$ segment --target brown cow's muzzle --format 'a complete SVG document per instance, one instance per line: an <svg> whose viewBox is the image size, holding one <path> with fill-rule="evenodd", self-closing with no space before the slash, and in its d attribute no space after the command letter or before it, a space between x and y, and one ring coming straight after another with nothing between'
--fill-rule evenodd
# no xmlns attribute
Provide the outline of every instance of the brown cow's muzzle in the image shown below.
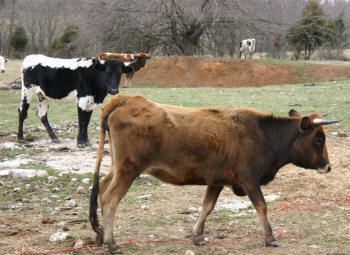
<svg viewBox="0 0 350 255"><path fill-rule="evenodd" d="M325 174L330 172L331 171L331 167L330 164L326 164L324 167L320 168L317 169L317 172L321 174Z"/></svg>
<svg viewBox="0 0 350 255"><path fill-rule="evenodd" d="M5 73L5 70L1 70L1 73Z"/></svg>

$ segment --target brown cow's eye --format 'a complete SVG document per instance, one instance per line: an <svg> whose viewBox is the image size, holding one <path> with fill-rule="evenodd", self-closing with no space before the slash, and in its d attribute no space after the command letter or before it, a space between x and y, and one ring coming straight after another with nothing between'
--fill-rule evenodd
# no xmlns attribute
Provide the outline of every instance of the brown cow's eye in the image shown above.
<svg viewBox="0 0 350 255"><path fill-rule="evenodd" d="M324 138L320 136L318 137L316 137L315 142L316 145L319 146L323 146L324 142Z"/></svg>

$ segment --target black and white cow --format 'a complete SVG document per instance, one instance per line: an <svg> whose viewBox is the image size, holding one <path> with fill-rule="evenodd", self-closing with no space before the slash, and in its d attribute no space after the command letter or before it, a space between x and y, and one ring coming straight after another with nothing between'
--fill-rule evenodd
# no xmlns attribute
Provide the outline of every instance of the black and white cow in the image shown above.
<svg viewBox="0 0 350 255"><path fill-rule="evenodd" d="M0 55L0 72L3 73L5 72L5 64L8 60L4 57Z"/></svg>
<svg viewBox="0 0 350 255"><path fill-rule="evenodd" d="M252 59L253 55L255 51L256 44L256 40L253 38L249 39L247 39L240 41L240 50L239 59L241 59L242 52L244 54L244 58Z"/></svg>
<svg viewBox="0 0 350 255"><path fill-rule="evenodd" d="M23 125L24 121L27 117L27 112L33 96L37 95L39 99L37 110L37 115L45 127L53 143L58 143L59 141L49 123L47 116L49 105L48 99L76 99L77 103L79 124L79 129L77 141L78 147L90 146L88 135L88 126L93 110L97 105L101 104L108 93L114 95L119 92L119 85L122 73L128 73L133 70L120 61L113 60L103 61L96 58L83 58L67 59L53 58L42 55L30 55L24 58L22 66L22 94L20 106L18 110L19 114L18 140L23 140Z"/></svg>

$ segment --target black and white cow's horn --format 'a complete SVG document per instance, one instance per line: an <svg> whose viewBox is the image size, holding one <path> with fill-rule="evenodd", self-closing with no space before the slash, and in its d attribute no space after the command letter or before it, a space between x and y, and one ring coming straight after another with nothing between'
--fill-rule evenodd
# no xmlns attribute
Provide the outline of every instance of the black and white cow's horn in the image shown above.
<svg viewBox="0 0 350 255"><path fill-rule="evenodd" d="M318 118L316 118L311 122L315 125L327 125L337 123L341 122L338 120L326 120Z"/></svg>
<svg viewBox="0 0 350 255"><path fill-rule="evenodd" d="M329 113L325 113L327 114L322 114L322 117L325 117L329 115Z"/></svg>

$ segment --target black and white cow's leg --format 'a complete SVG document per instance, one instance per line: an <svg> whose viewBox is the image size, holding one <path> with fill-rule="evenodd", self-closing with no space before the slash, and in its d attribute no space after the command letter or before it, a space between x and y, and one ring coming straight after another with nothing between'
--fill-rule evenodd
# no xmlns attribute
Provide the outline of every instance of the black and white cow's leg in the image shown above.
<svg viewBox="0 0 350 255"><path fill-rule="evenodd" d="M18 129L17 138L19 141L23 141L24 140L23 131L24 120L26 119L28 115L28 111L30 104L30 102L27 97L23 96L21 101L19 109L18 107L19 118L19 122Z"/></svg>
<svg viewBox="0 0 350 255"><path fill-rule="evenodd" d="M37 115L38 117L41 121L48 133L53 143L58 143L60 142L49 123L47 115L49 106L49 102L48 101L45 97L40 94L38 95L39 99L39 102L37 108Z"/></svg>
<svg viewBox="0 0 350 255"><path fill-rule="evenodd" d="M88 126L91 118L92 112L93 111L86 111L82 109L78 106L78 112L79 128L77 142L77 146L80 147L91 146L91 145L88 138Z"/></svg>
<svg viewBox="0 0 350 255"><path fill-rule="evenodd" d="M208 186L207 188L205 197L203 201L202 210L200 214L198 219L193 228L193 235L192 239L195 245L202 245L206 244L206 243L203 236L204 228L204 224L207 217L211 212L212 211L221 192L223 188L223 186Z"/></svg>

